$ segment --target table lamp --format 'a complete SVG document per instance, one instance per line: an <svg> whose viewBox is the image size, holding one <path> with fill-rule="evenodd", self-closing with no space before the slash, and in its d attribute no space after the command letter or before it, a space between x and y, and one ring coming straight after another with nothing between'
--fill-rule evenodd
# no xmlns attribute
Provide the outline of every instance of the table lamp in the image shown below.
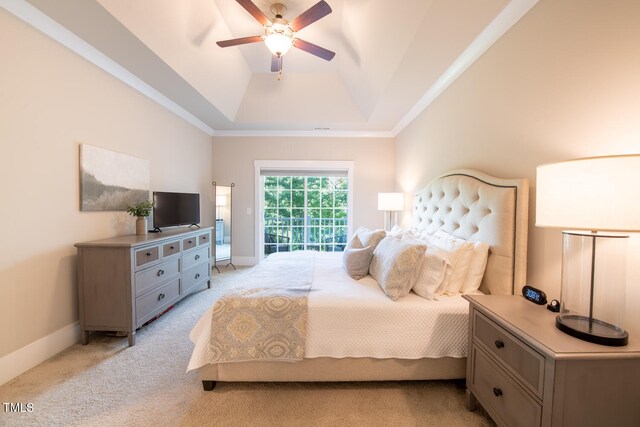
<svg viewBox="0 0 640 427"><path fill-rule="evenodd" d="M570 335L586 341L609 346L623 346L628 344L628 334L623 327L625 312L627 242L629 235L619 233L640 231L640 155L622 155L580 159L538 166L536 190L536 227L563 228L562 276L559 314L556 319L557 328Z"/></svg>
<svg viewBox="0 0 640 427"><path fill-rule="evenodd" d="M391 226L391 219L392 211L396 216L398 211L404 210L404 193L378 193L378 210L385 211L385 221L384 226L385 230L390 230ZM396 220L397 223L397 217Z"/></svg>

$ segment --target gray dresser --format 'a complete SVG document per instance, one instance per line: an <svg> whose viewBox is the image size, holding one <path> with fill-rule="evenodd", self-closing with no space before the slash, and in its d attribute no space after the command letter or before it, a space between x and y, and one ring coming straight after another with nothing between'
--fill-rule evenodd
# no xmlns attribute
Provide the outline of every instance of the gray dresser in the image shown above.
<svg viewBox="0 0 640 427"><path fill-rule="evenodd" d="M211 273L211 248L212 228L204 228L195 230L183 228L145 235L130 235L76 244L78 260L79 313L83 344L88 344L90 331L115 331L127 333L130 346L135 344L135 331L145 323L157 316L191 292L205 283L210 287Z"/></svg>
<svg viewBox="0 0 640 427"><path fill-rule="evenodd" d="M465 295L470 303L470 333L467 371L468 407L473 410L477 399L499 426L556 426L561 427L640 426L640 340L630 336L629 345L622 347L612 347L589 343L567 335L555 327L556 314L519 296L507 295L487 295L475 296Z"/></svg>

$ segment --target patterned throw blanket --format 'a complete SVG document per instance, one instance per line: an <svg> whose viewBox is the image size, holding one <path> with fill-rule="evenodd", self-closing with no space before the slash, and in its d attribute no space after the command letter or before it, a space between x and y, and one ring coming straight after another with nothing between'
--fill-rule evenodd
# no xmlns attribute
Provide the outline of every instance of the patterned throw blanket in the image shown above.
<svg viewBox="0 0 640 427"><path fill-rule="evenodd" d="M210 346L210 352L216 362L254 361L258 360L281 361L300 361L304 356L307 315L307 302L313 276L315 252L300 251L296 252L272 254L251 272L246 283L240 288L234 289L217 300L213 307Z"/></svg>

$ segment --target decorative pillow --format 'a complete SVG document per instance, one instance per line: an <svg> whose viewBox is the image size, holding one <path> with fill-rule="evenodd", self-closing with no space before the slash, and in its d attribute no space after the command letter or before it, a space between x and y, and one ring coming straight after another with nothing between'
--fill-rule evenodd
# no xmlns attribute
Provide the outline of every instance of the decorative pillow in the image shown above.
<svg viewBox="0 0 640 427"><path fill-rule="evenodd" d="M377 230L370 230L363 226L361 226L356 230L355 234L360 240L363 246L364 247L372 245L375 251L375 249L382 239L386 238L386 231L381 229Z"/></svg>
<svg viewBox="0 0 640 427"><path fill-rule="evenodd" d="M427 234L422 234L422 239L426 241L428 246L434 246L447 252L451 265L451 269L446 272L443 285L444 293L455 294L460 292L469 269L473 248L473 243L460 239L440 230L433 235Z"/></svg>
<svg viewBox="0 0 640 427"><path fill-rule="evenodd" d="M390 231L386 234L398 238L402 238L408 230L407 228L403 228L397 225L394 225Z"/></svg>
<svg viewBox="0 0 640 427"><path fill-rule="evenodd" d="M411 280L414 276L414 269L419 267L419 263L427 247L423 244L416 244L401 240L391 236L388 236L381 241L374 251L374 255L370 267L370 274L375 278L385 294L395 301L399 298L409 293L412 285Z"/></svg>
<svg viewBox="0 0 640 427"><path fill-rule="evenodd" d="M468 272L460 291L461 293L465 294L474 292L478 290L481 284L487 264L489 247L488 243L480 242L475 242L473 247L472 256Z"/></svg>
<svg viewBox="0 0 640 427"><path fill-rule="evenodd" d="M343 266L351 278L358 280L369 274L369 269L373 255L374 250L372 246L362 247L362 243L358 237L354 236L348 243L343 253Z"/></svg>

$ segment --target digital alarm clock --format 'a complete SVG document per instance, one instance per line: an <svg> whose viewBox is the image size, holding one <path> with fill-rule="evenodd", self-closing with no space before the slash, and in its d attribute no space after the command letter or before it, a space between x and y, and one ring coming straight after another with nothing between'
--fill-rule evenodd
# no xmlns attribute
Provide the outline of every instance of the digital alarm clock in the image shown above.
<svg viewBox="0 0 640 427"><path fill-rule="evenodd" d="M522 289L522 294L524 298L537 304L540 305L546 304L547 300L546 295L544 292L526 284Z"/></svg>

